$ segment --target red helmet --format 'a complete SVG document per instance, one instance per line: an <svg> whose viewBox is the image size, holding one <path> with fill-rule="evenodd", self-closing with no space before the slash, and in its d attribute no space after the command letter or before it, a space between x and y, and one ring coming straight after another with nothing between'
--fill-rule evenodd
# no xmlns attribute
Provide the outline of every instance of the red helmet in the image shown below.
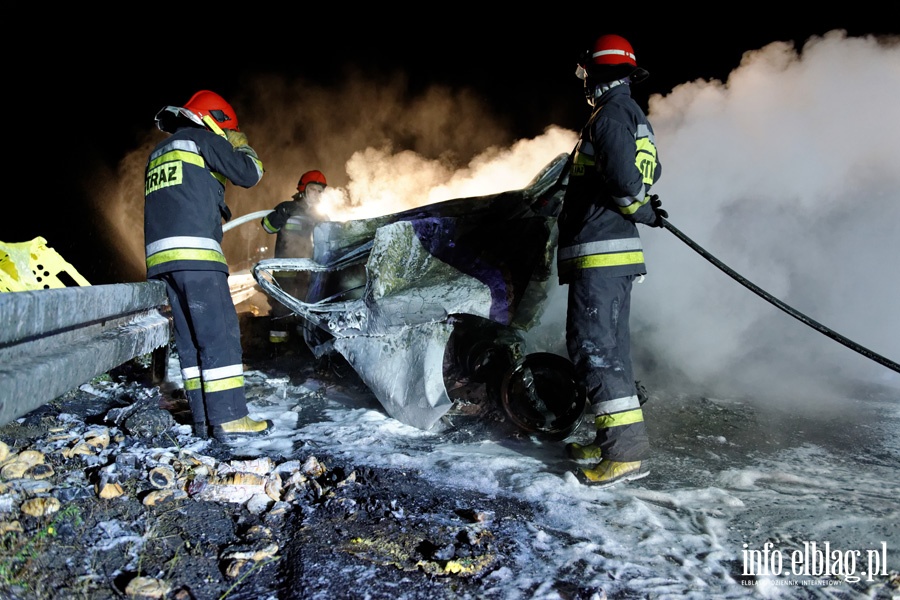
<svg viewBox="0 0 900 600"><path fill-rule="evenodd" d="M312 170L303 174L298 182L297 187L298 192L304 192L308 184L313 183L319 184L323 186L327 186L327 182L323 173L317 170Z"/></svg>
<svg viewBox="0 0 900 600"><path fill-rule="evenodd" d="M605 82L629 77L632 83L636 83L648 77L648 71L637 66L635 54L631 44L623 37L613 34L606 34L597 38L591 50L586 51L579 62L576 74L581 79L591 78Z"/></svg>
<svg viewBox="0 0 900 600"><path fill-rule="evenodd" d="M636 59L632 46L627 40L620 36L613 34L600 36L595 42L591 54L591 64L598 65L617 65L625 63L629 64L634 67L637 67Z"/></svg>
<svg viewBox="0 0 900 600"><path fill-rule="evenodd" d="M239 130L239 126L237 116L232 106L216 93L208 90L201 90L194 94L183 107L171 106L166 106L157 113L156 118L157 126L163 131L171 133L177 126L176 119L171 118L180 116L188 119L198 125L215 129L203 120L211 119L215 125L222 129Z"/></svg>
<svg viewBox="0 0 900 600"><path fill-rule="evenodd" d="M208 115L212 117L222 129L239 130L237 115L231 105L227 102L219 95L211 91L205 90L201 90L193 95L183 108L191 112L201 119Z"/></svg>

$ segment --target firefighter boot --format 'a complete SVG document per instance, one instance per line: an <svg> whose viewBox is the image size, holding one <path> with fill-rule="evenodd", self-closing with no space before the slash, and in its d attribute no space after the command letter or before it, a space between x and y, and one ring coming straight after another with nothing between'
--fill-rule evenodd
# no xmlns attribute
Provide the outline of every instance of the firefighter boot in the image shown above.
<svg viewBox="0 0 900 600"><path fill-rule="evenodd" d="M212 436L219 441L223 442L227 442L246 437L257 437L267 435L274 429L274 424L272 420L257 421L247 416L243 418L217 425L212 426Z"/></svg>
<svg viewBox="0 0 900 600"><path fill-rule="evenodd" d="M575 472L575 476L582 484L594 487L603 488L610 487L619 483L641 479L649 474L646 460L640 461L623 462L608 460L602 460L593 467L580 469Z"/></svg>
<svg viewBox="0 0 900 600"><path fill-rule="evenodd" d="M587 444L582 444L575 442L567 444L565 448L567 456L575 460L587 460L598 461L602 458L601 441L601 429L595 418L595 426L597 430L593 441Z"/></svg>
<svg viewBox="0 0 900 600"><path fill-rule="evenodd" d="M583 445L576 442L573 442L566 445L566 450L567 456L575 460L591 460L595 461L601 459L602 455L602 450L595 442Z"/></svg>

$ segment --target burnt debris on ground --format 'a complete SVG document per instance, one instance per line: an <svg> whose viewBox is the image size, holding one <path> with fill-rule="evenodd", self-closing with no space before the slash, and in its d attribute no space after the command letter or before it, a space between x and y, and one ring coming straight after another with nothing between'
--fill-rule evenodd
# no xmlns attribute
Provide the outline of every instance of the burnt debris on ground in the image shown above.
<svg viewBox="0 0 900 600"><path fill-rule="evenodd" d="M150 365L137 359L0 428L0 596L16 599L47 598L330 598L355 597L361 588L371 597L412 598L470 598L480 597L494 575L512 567L511 557L529 519L529 505L467 491L439 489L414 471L355 466L303 447L292 456L241 458L238 450L210 439L200 452L190 449L198 440L191 435L189 411L180 392L149 384ZM315 370L311 356L291 356L291 361L304 360L304 369Z"/></svg>

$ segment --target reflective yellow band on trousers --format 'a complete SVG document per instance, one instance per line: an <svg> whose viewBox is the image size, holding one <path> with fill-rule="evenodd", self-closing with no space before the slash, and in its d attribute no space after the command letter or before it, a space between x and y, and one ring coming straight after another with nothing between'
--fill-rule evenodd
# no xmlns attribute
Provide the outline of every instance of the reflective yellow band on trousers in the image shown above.
<svg viewBox="0 0 900 600"><path fill-rule="evenodd" d="M184 380L184 390L196 390L201 388L201 381L199 377Z"/></svg>
<svg viewBox="0 0 900 600"><path fill-rule="evenodd" d="M237 364L224 366L211 369L203 369L202 376L204 381L203 388L205 393L223 391L244 386L243 367L242 363Z"/></svg>
<svg viewBox="0 0 900 600"><path fill-rule="evenodd" d="M569 259L563 262L559 266L560 270L566 270L616 266L635 264L640 264L644 262L643 251L638 252L631 252L612 254L586 256Z"/></svg>
<svg viewBox="0 0 900 600"><path fill-rule="evenodd" d="M148 257L146 263L148 268L154 266L164 263L180 260L192 260L217 262L227 264L224 255L217 251L213 250L185 249L178 249L160 252Z"/></svg>
<svg viewBox="0 0 900 600"><path fill-rule="evenodd" d="M634 410L608 415L600 415L595 418L595 426L599 429L607 429L613 427L627 425L644 421L643 414L641 409Z"/></svg>
<svg viewBox="0 0 900 600"><path fill-rule="evenodd" d="M204 392L208 393L222 391L242 387L244 384L244 376L236 376L236 377L204 382L203 387Z"/></svg>

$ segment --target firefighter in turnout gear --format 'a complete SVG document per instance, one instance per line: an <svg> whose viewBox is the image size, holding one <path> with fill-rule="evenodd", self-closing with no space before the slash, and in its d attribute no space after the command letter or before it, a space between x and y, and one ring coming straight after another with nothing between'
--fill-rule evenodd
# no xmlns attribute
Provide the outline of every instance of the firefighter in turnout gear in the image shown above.
<svg viewBox="0 0 900 600"><path fill-rule="evenodd" d="M144 226L147 278L165 282L173 318L174 335L185 391L192 414L194 433L204 439L211 435L221 441L232 441L239 436L268 434L273 427L272 421L258 421L249 417L245 394L239 323L228 285L229 270L221 245L223 234L222 222L230 219L231 213L224 200L226 181L248 189L257 184L263 175L263 165L239 128L238 119L232 107L218 94L202 89L182 106L165 106L156 115L157 128L170 135L153 149L146 168Z"/></svg>
<svg viewBox="0 0 900 600"><path fill-rule="evenodd" d="M321 194L327 186L326 178L320 170L310 170L301 176L297 185L297 192L290 199L279 204L261 220L262 227L268 234L277 234L274 254L274 258L300 258L312 256L312 232L318 220L314 215L313 209ZM273 343L283 343L289 340L291 327L296 325L296 320L290 310L281 303L274 301L270 311L270 324L269 341ZM275 278L283 290L298 299L305 299L310 277L309 271L285 271L275 274Z"/></svg>
<svg viewBox="0 0 900 600"><path fill-rule="evenodd" d="M569 285L566 330L567 349L587 398L596 429L596 436L591 444L570 444L565 447L570 458L591 463L575 470L576 477L584 484L604 487L648 475L647 462L650 447L630 357L630 299L633 281L647 273L637 223L658 227L666 215L657 197L648 192L662 174L653 128L631 94L630 86L646 78L649 73L638 67L632 47L622 36L602 35L580 61L575 75L584 80L585 97L593 111L571 156L568 184L559 221L559 242L557 260L560 283Z"/></svg>

